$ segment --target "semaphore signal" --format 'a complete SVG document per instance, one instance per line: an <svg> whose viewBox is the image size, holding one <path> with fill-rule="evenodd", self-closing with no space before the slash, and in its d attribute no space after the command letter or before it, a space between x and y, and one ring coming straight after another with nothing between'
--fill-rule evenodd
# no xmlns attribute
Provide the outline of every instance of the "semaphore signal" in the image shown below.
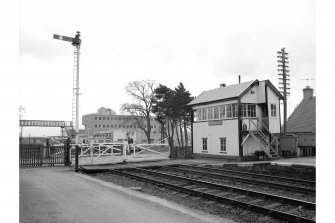
<svg viewBox="0 0 335 223"><path fill-rule="evenodd" d="M71 42L74 47L74 55L73 76L73 89L72 108L72 122L75 126L76 138L76 143L78 143L79 122L79 70L79 60L81 41L80 37L80 33L78 30L77 33L74 38L60 35L56 34L54 34L52 38L64 41Z"/></svg>

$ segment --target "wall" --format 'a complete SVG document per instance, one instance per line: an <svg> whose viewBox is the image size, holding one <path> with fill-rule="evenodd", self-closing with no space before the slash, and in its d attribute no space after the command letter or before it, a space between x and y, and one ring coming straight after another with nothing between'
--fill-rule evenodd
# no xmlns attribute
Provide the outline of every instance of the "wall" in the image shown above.
<svg viewBox="0 0 335 223"><path fill-rule="evenodd" d="M268 86L267 88L268 104L269 124L269 129L271 133L280 133L280 113L279 111L280 101L278 97L274 92L271 87ZM271 114L271 104L276 104L276 107L277 113L276 117L272 117Z"/></svg>
<svg viewBox="0 0 335 223"><path fill-rule="evenodd" d="M120 131L141 131L138 126L135 128L133 128L137 125L128 121L128 120L130 116L124 115L107 115L93 114L90 114L82 116L83 125L85 125L85 134L91 138L95 135L93 134L97 132ZM154 117L152 117L151 120L153 138L155 141L159 139L160 139L160 125L156 120L155 122ZM143 133L145 136L144 132Z"/></svg>
<svg viewBox="0 0 335 223"><path fill-rule="evenodd" d="M252 103L257 104L262 103L266 103L265 96L265 83L266 82L263 81L259 82L259 85L256 85L251 88L241 99L241 103ZM253 91L254 93L252 94L251 92Z"/></svg>
<svg viewBox="0 0 335 223"><path fill-rule="evenodd" d="M247 140L244 142L243 147L243 156L249 155L253 154L256 150L262 150L261 146L258 143L252 136L249 136ZM243 141L246 136L245 135L242 139L242 143Z"/></svg>
<svg viewBox="0 0 335 223"><path fill-rule="evenodd" d="M221 125L217 125L209 126L208 121L193 123L193 153L203 153L202 146L202 138L207 138L208 148L208 152L204 154L227 155L232 156L230 155L239 156L238 135L238 123L237 119L230 119L228 120L223 120ZM225 137L227 141L227 153L225 154L220 153L220 142L219 138Z"/></svg>

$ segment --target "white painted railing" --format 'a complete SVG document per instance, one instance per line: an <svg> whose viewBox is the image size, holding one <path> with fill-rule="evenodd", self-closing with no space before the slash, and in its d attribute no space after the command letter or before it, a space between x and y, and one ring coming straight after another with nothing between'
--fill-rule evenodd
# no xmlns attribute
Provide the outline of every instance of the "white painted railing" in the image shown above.
<svg viewBox="0 0 335 223"><path fill-rule="evenodd" d="M128 144L127 141L122 142L108 143L98 143L90 145L86 144L82 144L78 145L80 149L79 155L79 159L82 158L86 158L86 163L93 164L95 160L102 157L106 158L110 157L114 158L118 158L118 160L122 159L123 162L127 162L127 160L132 160L135 158L142 158L149 154L154 154L161 157L168 158L170 151L170 147L168 143L167 144L167 138L162 140L155 143L149 144L136 144L136 142L132 144ZM75 149L76 145L72 145L70 155L70 160L74 159ZM147 155L142 155L145 153Z"/></svg>

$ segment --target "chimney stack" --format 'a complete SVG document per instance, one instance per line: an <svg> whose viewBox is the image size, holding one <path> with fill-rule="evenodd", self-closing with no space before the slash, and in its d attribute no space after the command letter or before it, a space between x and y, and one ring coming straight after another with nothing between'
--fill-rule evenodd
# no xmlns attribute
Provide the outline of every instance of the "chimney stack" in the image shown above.
<svg viewBox="0 0 335 223"><path fill-rule="evenodd" d="M241 82L241 76L239 74L238 79L240 85Z"/></svg>
<svg viewBox="0 0 335 223"><path fill-rule="evenodd" d="M309 99L313 97L313 89L309 86L305 86L307 87L303 89L303 99Z"/></svg>
<svg viewBox="0 0 335 223"><path fill-rule="evenodd" d="M226 84L222 83L221 85L220 83L220 87L226 87Z"/></svg>

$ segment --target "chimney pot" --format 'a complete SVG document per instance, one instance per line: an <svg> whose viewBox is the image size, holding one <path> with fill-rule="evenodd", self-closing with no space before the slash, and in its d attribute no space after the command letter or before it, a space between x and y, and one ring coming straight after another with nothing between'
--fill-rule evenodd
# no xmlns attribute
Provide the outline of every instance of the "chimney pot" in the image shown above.
<svg viewBox="0 0 335 223"><path fill-rule="evenodd" d="M226 84L222 83L221 85L220 83L220 87L226 87Z"/></svg>

